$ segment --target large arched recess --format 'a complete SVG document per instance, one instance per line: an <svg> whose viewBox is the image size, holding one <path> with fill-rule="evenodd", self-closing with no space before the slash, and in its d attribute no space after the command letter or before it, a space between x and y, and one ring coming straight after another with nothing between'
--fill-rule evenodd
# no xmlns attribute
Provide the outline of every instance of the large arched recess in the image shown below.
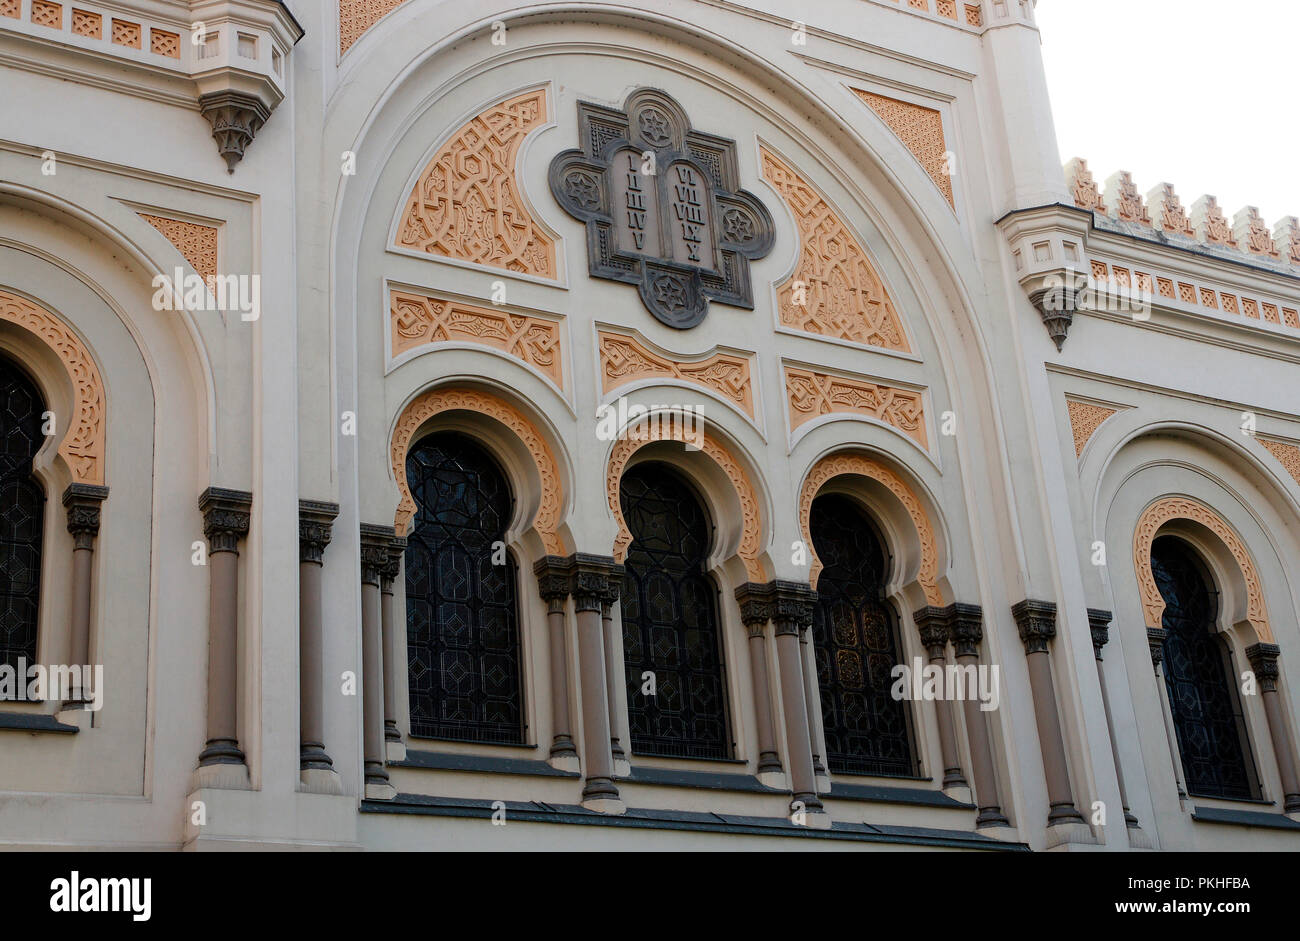
<svg viewBox="0 0 1300 941"><path fill-rule="evenodd" d="M1216 630L1229 651L1237 674L1250 668L1245 649L1258 642L1278 644L1283 672L1300 660L1300 584L1293 561L1300 556L1296 493L1247 437L1239 439L1212 426L1213 415L1204 411L1156 419L1140 408L1122 412L1100 429L1080 472L1093 530L1090 539L1106 543L1108 564L1099 572L1082 561L1092 603L1115 614L1106 659L1121 664L1110 681L1119 758L1129 768L1144 767L1154 784L1150 799L1156 811L1176 818L1175 804L1161 796L1175 793L1159 688L1153 676L1146 629L1162 612L1143 577L1150 571L1146 550L1151 535L1173 535L1185 542L1204 565L1217 595ZM1266 791L1280 794L1267 720L1258 696L1242 696L1242 706ZM1300 718L1285 683L1281 684L1292 725ZM1252 584L1258 584L1262 597L1252 598ZM1153 809L1134 807L1140 819Z"/></svg>
<svg viewBox="0 0 1300 941"><path fill-rule="evenodd" d="M759 172L760 140L794 162L849 221L867 247L915 336L916 361L827 343L816 347L849 372L877 356L892 376L929 388L935 417L959 404L963 435L937 439L933 459L947 476L968 461L957 488L970 525L995 534L1005 558L1022 556L1011 512L991 370L980 323L993 321L995 301L966 287L986 280L960 222L919 167L887 158L899 144L879 122L865 120L860 100L831 75L789 55L788 42L745 45L735 41L739 12L703 7L693 22L622 3L557 5L500 14L510 37L503 47L489 44L490 26L473 3L411 1L380 22L346 57L328 101L320 165L333 167L340 153L353 153L368 172L327 178L336 189L332 208L321 207L317 227L330 233L331 323L339 356L336 377L302 377L303 428L329 429L355 386L362 407L393 396L376 373L392 365L385 346L387 291L392 282L482 303L498 278L507 282L511 306L560 316L567 342L591 326L577 314L625 303L631 288L587 278L581 228L557 207L546 188L546 170L553 154L576 145L573 111L579 98L619 106L628 91L641 85L662 87L684 104L695 127L736 138L744 186L762 197L777 218L778 246L752 269L757 309L751 313L715 304L704 324L684 335L647 323L646 338L686 356L731 343L748 328L771 329L770 285L788 278L797 253L789 212ZM413 177L445 135L484 108L539 83L548 84L548 116L523 145L519 165L528 204L558 239L555 279L517 279L489 270L415 258L390 251L392 226ZM562 393L569 405L547 415L566 442L586 432L586 390L566 377ZM767 401L769 447L783 447L776 403ZM797 491L789 482L772 490L774 503L792 505ZM581 56L582 68L554 66ZM964 440L986 444L966 455ZM420 359L397 366L394 376Z"/></svg>
<svg viewBox="0 0 1300 941"><path fill-rule="evenodd" d="M57 178L39 178L40 161L28 161L0 187L0 289L47 311L93 363L103 390L103 483L109 487L94 553L90 659L105 668L104 704L92 729L73 736L17 736L5 742L11 758L0 769L0 791L156 798L122 802L122 810L146 841L180 841L180 826L171 810L184 793L155 794L155 781L185 783L194 761L195 743L202 742L207 641L202 603L196 612L194 599L207 597L206 571L190 563L189 546L202 532L195 502L211 471L213 371L201 328L181 313L154 310L152 278L176 267L174 249L125 205L108 198L92 169L61 162ZM63 488L80 477L87 482L100 475L73 469L48 446L38 455L36 471L44 487L46 502L38 659L47 663L68 663L70 573L73 543L60 502ZM62 431L76 404L64 359L29 332L0 324L0 347L25 366L40 386ZM159 704L179 721L156 723ZM80 836L94 840L92 823Z"/></svg>

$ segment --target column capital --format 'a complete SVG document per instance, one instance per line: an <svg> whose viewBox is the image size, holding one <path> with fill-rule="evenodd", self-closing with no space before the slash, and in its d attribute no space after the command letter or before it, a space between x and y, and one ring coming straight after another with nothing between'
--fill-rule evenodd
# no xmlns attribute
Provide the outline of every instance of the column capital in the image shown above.
<svg viewBox="0 0 1300 941"><path fill-rule="evenodd" d="M948 621L950 637L956 657L970 656L978 657L980 644L983 636L982 619L982 609L979 605L955 603L944 610Z"/></svg>
<svg viewBox="0 0 1300 941"><path fill-rule="evenodd" d="M608 604L611 590L610 581L616 577L621 581L624 569L611 557L582 553L576 553L568 558L570 577L570 593L574 598L577 611L599 611L603 605ZM617 598L616 590L613 598Z"/></svg>
<svg viewBox="0 0 1300 941"><path fill-rule="evenodd" d="M1096 659L1101 660L1101 651L1108 642L1109 626L1113 619L1113 613L1107 610L1089 608L1087 611L1092 642Z"/></svg>
<svg viewBox="0 0 1300 941"><path fill-rule="evenodd" d="M1246 648L1245 654L1258 681L1262 692L1273 692L1277 690L1277 682L1280 677L1280 669L1279 665L1280 647L1274 644L1266 643L1258 643Z"/></svg>
<svg viewBox="0 0 1300 941"><path fill-rule="evenodd" d="M1153 667L1157 671L1163 661L1163 644L1168 632L1162 628L1147 628L1147 639Z"/></svg>
<svg viewBox="0 0 1300 941"><path fill-rule="evenodd" d="M400 536L395 536L389 541L387 561L380 572L380 579L381 591L391 594L393 590L393 584L400 571L404 553L408 544L408 538Z"/></svg>
<svg viewBox="0 0 1300 941"><path fill-rule="evenodd" d="M570 592L570 577L569 560L563 557L549 555L535 561L533 569L541 598L551 604L558 602L562 604L568 597Z"/></svg>
<svg viewBox="0 0 1300 941"><path fill-rule="evenodd" d="M952 609L933 606L926 606L915 611L913 617L922 643L931 659L943 659L950 635L950 626L949 622Z"/></svg>
<svg viewBox="0 0 1300 941"><path fill-rule="evenodd" d="M338 504L320 501L299 500L299 511L300 562L308 562L323 563L323 551L332 539L332 521L338 516L340 509Z"/></svg>
<svg viewBox="0 0 1300 941"><path fill-rule="evenodd" d="M98 533L100 522L101 504L107 498L109 491L107 487L87 484L73 483L68 486L62 495L62 503L66 510L68 532L75 537L75 549L91 549Z"/></svg>
<svg viewBox="0 0 1300 941"><path fill-rule="evenodd" d="M748 629L751 637L761 636L767 622L772 619L774 606L771 597L770 586L766 584L747 582L736 588L735 595L740 610L742 622Z"/></svg>
<svg viewBox="0 0 1300 941"><path fill-rule="evenodd" d="M1027 655L1048 652L1050 642L1056 635L1056 619L1057 609L1055 603L1028 599L1013 606L1012 613L1018 627L1021 639Z"/></svg>
<svg viewBox="0 0 1300 941"><path fill-rule="evenodd" d="M198 506L204 518L204 532L209 541L209 552L237 552L237 541L248 534L251 517L252 494L247 492L209 486L201 495Z"/></svg>
<svg viewBox="0 0 1300 941"><path fill-rule="evenodd" d="M382 573L389 564L389 557L393 541L396 537L394 527L388 526L362 523L360 527L361 580L363 584L379 585Z"/></svg>
<svg viewBox="0 0 1300 941"><path fill-rule="evenodd" d="M771 600L772 610L771 616L776 634L800 634L803 628L811 625L818 595L808 583L780 580L774 580L767 585Z"/></svg>

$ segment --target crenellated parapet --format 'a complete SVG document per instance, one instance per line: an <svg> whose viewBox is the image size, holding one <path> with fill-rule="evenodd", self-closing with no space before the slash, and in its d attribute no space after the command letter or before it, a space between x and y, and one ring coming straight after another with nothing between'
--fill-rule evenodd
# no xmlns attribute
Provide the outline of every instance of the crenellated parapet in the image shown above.
<svg viewBox="0 0 1300 941"><path fill-rule="evenodd" d="M1065 165L1066 182L1076 207L1093 213L1098 226L1133 235L1165 241L1180 247L1211 252L1219 258L1268 267L1287 273L1300 269L1300 223L1295 216L1284 217L1271 229L1254 206L1246 206L1229 218L1213 195L1202 195L1187 209L1170 183L1161 183L1142 198L1127 171L1121 171L1108 178L1103 189L1098 186L1085 160L1074 158Z"/></svg>

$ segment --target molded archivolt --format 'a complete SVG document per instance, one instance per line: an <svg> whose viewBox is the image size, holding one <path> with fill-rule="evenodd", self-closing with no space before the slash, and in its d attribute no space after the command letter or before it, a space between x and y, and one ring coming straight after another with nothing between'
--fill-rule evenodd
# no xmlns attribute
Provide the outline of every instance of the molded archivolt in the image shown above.
<svg viewBox="0 0 1300 941"><path fill-rule="evenodd" d="M635 337L601 330L598 334L601 367L602 393L608 393L617 388L646 378L662 378L675 379L701 386L716 393L750 417L754 417L753 386L750 358L725 352L715 352L706 358L694 360L677 359L655 353Z"/></svg>
<svg viewBox="0 0 1300 941"><path fill-rule="evenodd" d="M1134 538L1134 563L1147 627L1161 629L1165 602L1158 589L1151 566L1151 548L1158 531L1169 521L1181 519L1194 521L1213 532L1222 542L1237 563L1245 582L1247 597L1247 619L1252 623L1261 641L1273 643L1273 636L1269 623L1260 579L1253 559L1235 530L1211 508L1189 497L1165 497L1148 506L1137 522Z"/></svg>
<svg viewBox="0 0 1300 941"><path fill-rule="evenodd" d="M802 487L799 506L799 520L803 538L811 559L809 579L814 588L823 565L817 557L811 536L809 520L812 504L816 496L829 481L842 475L855 475L869 478L883 485L899 499L916 529L921 547L921 562L917 580L929 605L938 607L945 604L938 583L938 548L933 526L920 500L910 486L893 470L866 455L838 453L823 457L810 471Z"/></svg>
<svg viewBox="0 0 1300 941"><path fill-rule="evenodd" d="M517 155L526 136L547 121L546 89L537 88L493 104L454 132L422 171L407 201L396 235L397 247L460 261L550 279L557 277L555 242L532 217L524 201L516 171Z"/></svg>
<svg viewBox="0 0 1300 941"><path fill-rule="evenodd" d="M951 206L955 207L951 177L948 172L949 162L941 112L937 110L858 89L852 90L886 124L917 159Z"/></svg>
<svg viewBox="0 0 1300 941"><path fill-rule="evenodd" d="M541 499L533 524L548 554L563 555L568 554L558 531L563 500L563 488L557 463L547 442L531 421L513 405L486 392L464 388L432 388L417 396L403 411L394 428L390 449L392 471L401 497L394 520L398 536L406 536L417 507L411 494L406 474L406 459L415 434L431 418L446 411L461 410L475 412L497 420L517 436L531 456L541 481Z"/></svg>
<svg viewBox="0 0 1300 941"><path fill-rule="evenodd" d="M105 484L106 418L106 394L100 372L89 351L74 331L58 317L41 306L0 289L0 319L13 323L35 335L55 352L66 368L75 390L74 405L75 417L58 450L70 469L73 482L96 485Z"/></svg>
<svg viewBox="0 0 1300 941"><path fill-rule="evenodd" d="M817 189L781 159L762 147L761 156L764 177L783 198L794 216L800 240L800 256L794 275L777 289L780 323L787 328L902 352L911 351L893 302L861 243ZM801 304L796 288L801 282L806 296Z"/></svg>
<svg viewBox="0 0 1300 941"><path fill-rule="evenodd" d="M421 346L460 341L478 343L497 349L535 368L561 389L563 382L560 326L556 321L497 309L489 309L453 300L390 289L390 329L391 353L394 358Z"/></svg>
<svg viewBox="0 0 1300 941"><path fill-rule="evenodd" d="M894 427L917 442L923 450L928 448L924 409L924 395L920 392L894 387L865 380L834 375L786 365L785 376L791 431L821 416L835 413L866 415Z"/></svg>
<svg viewBox="0 0 1300 941"><path fill-rule="evenodd" d="M665 412L624 430L611 451L607 471L607 493L609 506L617 526L613 552L614 559L621 564L625 560L632 541L632 535L621 512L620 487L623 473L630 459L638 450L655 441L676 441L696 444L723 472L731 482L742 508L742 533L738 554L744 565L748 579L757 583L766 581L759 557L761 545L761 516L756 491L747 473L729 450L706 431L701 435L698 428L686 429L679 415Z"/></svg>
<svg viewBox="0 0 1300 941"><path fill-rule="evenodd" d="M339 40L339 53L341 57L371 27L380 19L405 2L407 0L338 0Z"/></svg>

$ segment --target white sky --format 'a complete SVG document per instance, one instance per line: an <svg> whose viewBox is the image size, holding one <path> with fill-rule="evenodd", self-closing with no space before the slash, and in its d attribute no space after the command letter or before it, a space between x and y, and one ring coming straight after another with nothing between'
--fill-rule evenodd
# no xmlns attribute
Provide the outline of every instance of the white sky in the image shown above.
<svg viewBox="0 0 1300 941"><path fill-rule="evenodd" d="M1271 229L1283 215L1300 215L1300 82L1300 0L1038 0L1037 15L1062 162L1082 156L1100 186L1116 170L1130 170L1142 195L1163 181L1172 183L1186 209L1204 192L1216 196L1229 220L1243 206L1256 205Z"/></svg>

